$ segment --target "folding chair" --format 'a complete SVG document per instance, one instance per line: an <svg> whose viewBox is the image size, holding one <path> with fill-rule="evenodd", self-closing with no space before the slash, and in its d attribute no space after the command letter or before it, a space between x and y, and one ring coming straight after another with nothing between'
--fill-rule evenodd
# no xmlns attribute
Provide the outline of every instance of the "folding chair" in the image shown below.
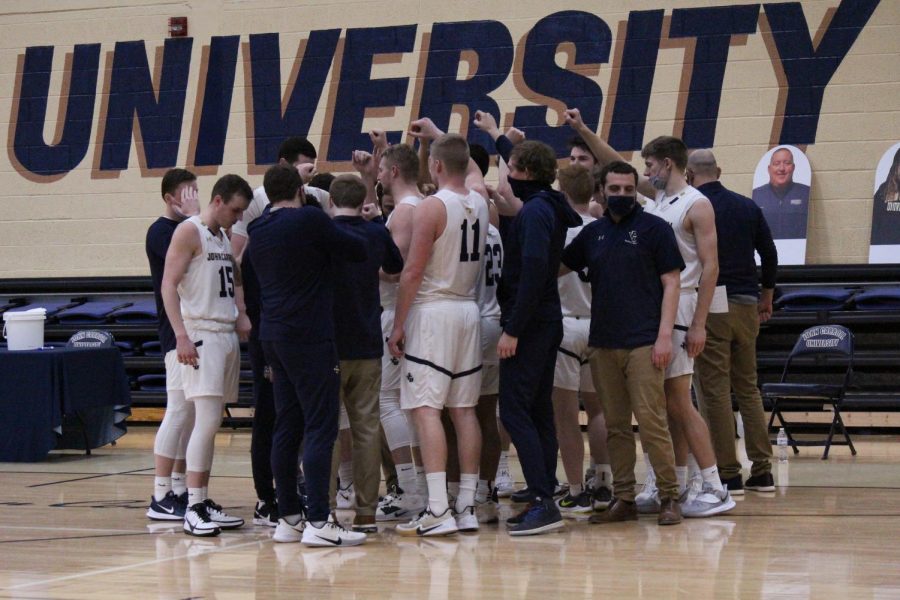
<svg viewBox="0 0 900 600"><path fill-rule="evenodd" d="M768 426L772 428L774 421L778 418L787 435L795 454L799 453L798 446L825 446L822 460L827 459L831 445L848 445L853 455L857 454L840 414L840 409L852 374L854 346L854 336L850 330L840 325L819 325L807 329L801 333L788 357L779 383L762 384L762 397L771 402L771 415ZM785 403L791 408L807 404L821 406L832 405L833 417L827 440L795 440L790 429L791 423L786 422L782 411L786 410ZM801 357L814 359L816 365L846 365L842 383L800 383L787 381L794 360ZM832 441L836 432L844 436L844 441ZM799 377L795 370L792 379Z"/></svg>

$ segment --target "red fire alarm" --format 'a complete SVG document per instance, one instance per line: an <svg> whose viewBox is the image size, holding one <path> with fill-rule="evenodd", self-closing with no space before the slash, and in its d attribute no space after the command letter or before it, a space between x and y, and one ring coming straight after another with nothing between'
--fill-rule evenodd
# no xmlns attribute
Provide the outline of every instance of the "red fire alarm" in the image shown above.
<svg viewBox="0 0 900 600"><path fill-rule="evenodd" d="M188 37L188 17L169 17L169 37Z"/></svg>

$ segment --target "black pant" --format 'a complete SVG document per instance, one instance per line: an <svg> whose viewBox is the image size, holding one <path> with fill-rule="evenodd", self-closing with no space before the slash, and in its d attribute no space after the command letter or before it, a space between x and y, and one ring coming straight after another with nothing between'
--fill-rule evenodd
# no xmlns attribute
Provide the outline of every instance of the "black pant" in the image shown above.
<svg viewBox="0 0 900 600"><path fill-rule="evenodd" d="M331 472L331 458L338 431L340 371L336 350L332 341L314 344L303 344L296 342L262 342L266 358L273 372L274 399L276 415L272 454L272 463L280 515L300 514L302 508L297 490L297 458L300 445L304 443L303 464L308 499L307 518L311 521L325 521L329 514L329 483Z"/></svg>
<svg viewBox="0 0 900 600"><path fill-rule="evenodd" d="M272 456L273 435L275 420L274 394L272 384L264 375L266 362L261 342L252 338L248 343L248 349L253 375L253 398L255 406L251 442L251 466L255 489L258 499L268 502L275 502L275 489L273 485Z"/></svg>
<svg viewBox="0 0 900 600"><path fill-rule="evenodd" d="M540 498L552 498L556 482L556 471L558 444L555 430L552 400L552 392L557 351L563 337L562 320L549 322L533 322L518 339L517 352L512 358L500 360L500 386L499 403L501 420L515 446L528 488Z"/></svg>

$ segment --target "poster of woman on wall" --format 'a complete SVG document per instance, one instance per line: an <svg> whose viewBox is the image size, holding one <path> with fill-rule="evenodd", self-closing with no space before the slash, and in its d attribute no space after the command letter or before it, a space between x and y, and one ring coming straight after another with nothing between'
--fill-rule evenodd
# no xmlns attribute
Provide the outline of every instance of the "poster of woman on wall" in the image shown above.
<svg viewBox="0 0 900 600"><path fill-rule="evenodd" d="M896 143L882 156L876 169L874 201L869 259L869 263L900 263L900 143Z"/></svg>
<svg viewBox="0 0 900 600"><path fill-rule="evenodd" d="M801 150L793 146L783 145L769 150L759 161L754 175L752 199L761 208L770 228L778 250L779 264L804 264L805 260L811 177L811 169L807 158Z"/></svg>

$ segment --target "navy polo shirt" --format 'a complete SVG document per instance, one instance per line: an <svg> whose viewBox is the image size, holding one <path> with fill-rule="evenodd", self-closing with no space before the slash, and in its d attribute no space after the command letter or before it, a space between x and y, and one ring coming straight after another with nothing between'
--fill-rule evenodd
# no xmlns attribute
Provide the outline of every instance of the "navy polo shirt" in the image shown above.
<svg viewBox="0 0 900 600"><path fill-rule="evenodd" d="M587 268L592 290L591 319L589 345L593 347L621 349L631 349L654 344L658 335L663 294L661 274L685 268L671 225L660 218L645 212L639 205L630 214L618 223L614 223L608 215L587 225L563 252L562 263L575 272Z"/></svg>
<svg viewBox="0 0 900 600"><path fill-rule="evenodd" d="M366 240L369 255L365 262L335 261L334 313L336 346L340 360L359 360L380 358L383 354L379 276L380 269L389 274L399 273L403 266L403 259L387 228L381 223L367 221L361 217L340 216L333 218L337 226Z"/></svg>

